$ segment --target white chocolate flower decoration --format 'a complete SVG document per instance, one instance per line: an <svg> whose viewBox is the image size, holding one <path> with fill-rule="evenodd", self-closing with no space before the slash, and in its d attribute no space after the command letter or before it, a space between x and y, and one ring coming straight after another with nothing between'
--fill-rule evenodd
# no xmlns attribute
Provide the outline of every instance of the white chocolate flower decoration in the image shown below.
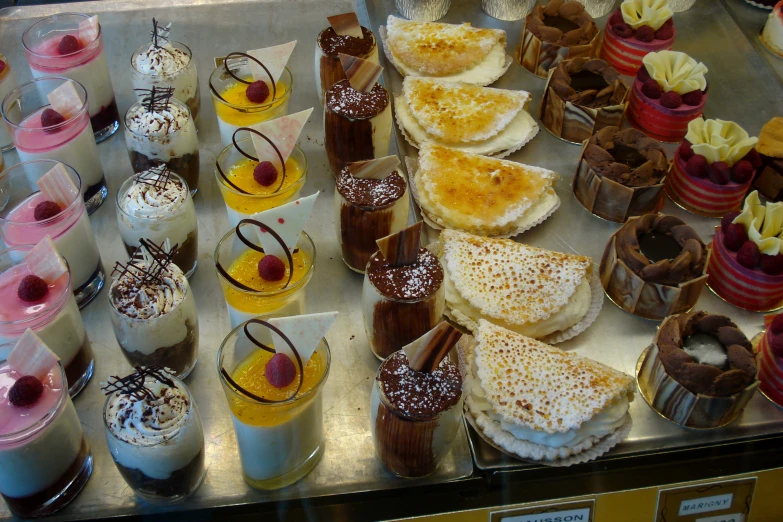
<svg viewBox="0 0 783 522"><path fill-rule="evenodd" d="M695 153L704 157L709 164L719 161L725 162L730 167L745 156L757 144L758 138L750 137L746 131L736 123L728 121L697 118L689 123L685 139L690 142Z"/></svg>
<svg viewBox="0 0 783 522"><path fill-rule="evenodd" d="M682 95L697 90L704 91L707 85L705 75L708 71L707 67L702 63L695 60L686 54L681 52L664 50L659 52L649 53L643 58L643 62L651 78L655 79L665 92L674 91Z"/></svg>
<svg viewBox="0 0 783 522"><path fill-rule="evenodd" d="M621 6L621 10L624 21L634 29L638 29L643 26L649 26L656 31L668 20L673 17L673 11L670 9L668 0L625 0Z"/></svg>
<svg viewBox="0 0 783 522"><path fill-rule="evenodd" d="M783 246L783 202L772 203L767 201L766 206L762 205L757 190L748 195L745 201L742 213L732 221L743 225L747 232L749 240L753 241L758 246L761 253L768 255L776 255L780 253Z"/></svg>

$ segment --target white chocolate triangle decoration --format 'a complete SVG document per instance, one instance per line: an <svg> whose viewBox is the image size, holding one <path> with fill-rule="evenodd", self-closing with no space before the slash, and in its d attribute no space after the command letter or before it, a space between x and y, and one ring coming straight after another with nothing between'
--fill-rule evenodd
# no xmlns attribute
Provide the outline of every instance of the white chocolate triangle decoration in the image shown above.
<svg viewBox="0 0 783 522"><path fill-rule="evenodd" d="M358 179L367 179L380 180L384 179L395 171L400 162L398 156L392 155L385 157L348 163L347 167L352 176Z"/></svg>
<svg viewBox="0 0 783 522"><path fill-rule="evenodd" d="M261 133L271 140L280 152L284 161L288 159L296 144L301 133L313 110L312 108L300 112L264 122L251 126L251 128ZM249 133L252 139L256 154L260 161L271 161L280 172L282 166L274 149L265 139L253 133Z"/></svg>
<svg viewBox="0 0 783 522"><path fill-rule="evenodd" d="M346 36L350 36L356 38L363 39L363 32L357 16L355 12L349 12L341 14L327 17L330 25L337 35Z"/></svg>
<svg viewBox="0 0 783 522"><path fill-rule="evenodd" d="M316 200L320 192L269 210L264 211L251 216L251 219L257 220L273 229L283 240L290 252L294 250L305 225L309 218ZM274 255L285 262L286 256L285 252L277 240L270 233L258 228L258 239L266 255Z"/></svg>
<svg viewBox="0 0 783 522"><path fill-rule="evenodd" d="M327 312L323 313L274 318L269 318L268 322L285 334L296 349L304 366L308 362L324 336L336 319L337 312ZM276 333L272 330L271 335L276 353L285 353L295 362L295 357L288 344Z"/></svg>
<svg viewBox="0 0 783 522"><path fill-rule="evenodd" d="M62 210L68 207L74 200L79 193L79 189L74 183L69 173L62 163L57 163L53 168L44 175L36 182L39 189L47 199L56 203L60 206Z"/></svg>
<svg viewBox="0 0 783 522"><path fill-rule="evenodd" d="M247 54L259 60L268 70L276 85L284 70L297 42L296 40L282 45L247 51ZM263 81L268 84L269 80L269 76L264 69L252 60L248 60L251 73L254 81ZM269 85L271 93L271 85Z"/></svg>
<svg viewBox="0 0 783 522"><path fill-rule="evenodd" d="M74 82L70 81L66 81L50 92L47 97L52 109L59 113L67 119L74 117L84 104L84 102L75 87Z"/></svg>
<svg viewBox="0 0 783 522"><path fill-rule="evenodd" d="M24 261L31 273L51 284L68 271L67 265L64 259L59 253L49 235L46 235L35 247L25 254Z"/></svg>
<svg viewBox="0 0 783 522"><path fill-rule="evenodd" d="M42 381L59 359L37 335L32 330L28 328L19 339L7 359L10 366L23 376L30 375L34 376Z"/></svg>
<svg viewBox="0 0 783 522"><path fill-rule="evenodd" d="M84 20L79 23L79 31L78 33L79 39L83 45L88 45L96 39L100 31L99 19L97 15L94 15Z"/></svg>

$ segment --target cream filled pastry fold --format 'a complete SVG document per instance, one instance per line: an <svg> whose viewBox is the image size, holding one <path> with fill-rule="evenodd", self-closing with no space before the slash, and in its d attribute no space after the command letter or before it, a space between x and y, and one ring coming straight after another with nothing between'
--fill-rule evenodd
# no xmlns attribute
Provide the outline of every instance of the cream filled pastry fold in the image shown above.
<svg viewBox="0 0 783 522"><path fill-rule="evenodd" d="M501 449L518 457L563 466L591 460L603 454L624 439L630 431L632 423L628 407L634 396L634 381L632 377L593 360L561 350L503 328L481 319L474 338L464 337L459 344L462 367L465 374L466 412L482 436Z"/></svg>
<svg viewBox="0 0 783 522"><path fill-rule="evenodd" d="M459 324L472 331L476 331L479 321L483 319L526 336L548 340L550 335L573 331L575 335L591 324L601 306L593 297L603 297L594 289L593 262L589 257L560 253L522 244L506 239L491 239L453 230L444 230L440 237L438 255L444 270L444 279L448 315Z"/></svg>
<svg viewBox="0 0 783 522"><path fill-rule="evenodd" d="M518 234L537 224L550 215L561 204L554 188L559 176L555 172L541 168L464 152L453 148L427 143L420 148L418 162L409 172L413 177L414 196L422 211L423 218L433 227L456 229L483 236L509 236Z"/></svg>
<svg viewBox="0 0 783 522"><path fill-rule="evenodd" d="M524 109L531 98L529 92L495 89L447 81L439 79L407 77L403 82L402 94L395 96L396 119L407 140L416 147L426 143L453 147L471 153L504 157L519 149L531 140L538 133L538 125Z"/></svg>
<svg viewBox="0 0 783 522"><path fill-rule="evenodd" d="M469 23L457 24L411 21L390 15L385 28L381 27L380 32L387 58L403 76L433 77L475 85L485 86L494 82L504 74L512 62L511 57L506 54L506 32L499 29L474 28Z"/></svg>

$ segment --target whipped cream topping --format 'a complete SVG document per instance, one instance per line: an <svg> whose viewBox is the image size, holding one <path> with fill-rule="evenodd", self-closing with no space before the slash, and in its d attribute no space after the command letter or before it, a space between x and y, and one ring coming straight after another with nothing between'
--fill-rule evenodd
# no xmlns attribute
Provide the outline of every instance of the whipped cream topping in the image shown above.
<svg viewBox="0 0 783 522"><path fill-rule="evenodd" d="M172 380L173 387L148 375L145 379L145 387L152 395L141 399L132 395L115 393L110 396L106 410L107 425L114 436L128 444L147 446L162 444L177 436L187 421L191 403L187 393L177 381Z"/></svg>
<svg viewBox="0 0 783 522"><path fill-rule="evenodd" d="M134 61L134 67L140 72L147 74L158 76L169 76L177 73L188 65L190 61L190 56L182 50L176 48L169 43L166 43L158 48L151 44L147 50L135 56Z"/></svg>
<svg viewBox="0 0 783 522"><path fill-rule="evenodd" d="M121 313L133 319L149 320L167 314L176 308L185 298L190 290L186 277L180 269L172 263L161 274L159 279L147 278L136 266L146 270L149 266L143 261L136 260L133 267L129 265L128 270L112 283L110 291L110 298L115 309Z"/></svg>
<svg viewBox="0 0 783 522"><path fill-rule="evenodd" d="M673 17L673 12L669 5L669 0L625 0L621 6L621 11L624 21L634 29L638 29L643 26L648 26L657 31L668 20Z"/></svg>
<svg viewBox="0 0 783 522"><path fill-rule="evenodd" d="M189 119L189 113L185 108L174 103L170 103L167 110L161 111L148 111L140 102L131 108L130 113L126 119L126 124L130 130L137 134L149 136L164 136L173 134L185 128Z"/></svg>
<svg viewBox="0 0 783 522"><path fill-rule="evenodd" d="M734 122L715 119L708 119L698 118L689 122L688 131L685 138L692 146L693 151L697 154L702 156L711 164L718 161L726 162L730 167L743 158L757 143L758 139L750 136L744 129Z"/></svg>
<svg viewBox="0 0 783 522"><path fill-rule="evenodd" d="M664 50L659 52L649 53L643 58L643 62L650 77L657 81L661 88L666 92L674 91L682 95L697 90L703 91L708 87L705 75L708 71L707 67L702 63L695 60L686 54L681 52Z"/></svg>
<svg viewBox="0 0 783 522"><path fill-rule="evenodd" d="M180 179L171 177L165 185L159 184L153 184L161 177L158 173L148 170L136 175L136 181L131 185L126 193L119 201L122 210L128 214L138 217L150 217L173 211L187 200L188 190Z"/></svg>

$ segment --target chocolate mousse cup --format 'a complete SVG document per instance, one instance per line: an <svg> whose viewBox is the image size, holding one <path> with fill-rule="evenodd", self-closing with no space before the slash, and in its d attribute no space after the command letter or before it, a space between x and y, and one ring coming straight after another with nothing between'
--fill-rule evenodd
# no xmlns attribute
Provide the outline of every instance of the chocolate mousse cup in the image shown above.
<svg viewBox="0 0 783 522"><path fill-rule="evenodd" d="M421 247L416 261L413 265L392 266L379 251L372 256L367 266L363 285L362 304L364 323L371 350L375 356L382 360L426 334L440 322L445 308L445 288L443 284L444 272L436 255Z"/></svg>
<svg viewBox="0 0 783 522"><path fill-rule="evenodd" d="M376 41L372 32L365 27L361 27L363 38L358 38L347 35L338 35L331 26L319 33L316 44L315 61L315 67L317 80L316 84L319 100L323 106L324 100L324 93L337 82L348 79L339 58L340 53L371 61L377 64L379 61Z"/></svg>
<svg viewBox="0 0 783 522"><path fill-rule="evenodd" d="M150 181L143 180L150 175L150 170L125 180L116 196L118 227L129 258L139 249L141 239L146 239L160 245L168 239L171 245L179 246L171 260L189 277L195 272L198 260L198 226L194 203L187 183L179 175L169 172L168 190L161 190L145 184L155 182L156 176ZM145 177L139 182L139 176ZM141 199L145 204L138 204Z"/></svg>
<svg viewBox="0 0 783 522"><path fill-rule="evenodd" d="M187 182L192 194L198 192L199 180L199 150L197 132L193 118L187 106L179 100L173 98L169 100L170 109L155 113L154 119L150 119L150 114L142 102L138 102L129 109L125 117L125 137L132 168L135 173L142 172L163 164Z"/></svg>
<svg viewBox="0 0 783 522"><path fill-rule="evenodd" d="M406 182L396 171L382 180L354 178L345 167L337 177L334 204L336 232L341 248L343 260L349 268L359 273L364 273L370 259L377 249L377 240L400 231L407 225L409 209L409 201Z"/></svg>
<svg viewBox="0 0 783 522"><path fill-rule="evenodd" d="M161 89L170 87L174 89L173 97L184 102L190 111L194 121L198 121L200 110L200 103L199 84L195 62L192 57L192 53L189 47L182 43L170 41L159 48L154 48L150 42L138 48L131 57L131 78L134 89L150 89L154 86ZM170 65L167 70L157 57L165 53L169 58L166 65ZM169 44L172 49L169 51Z"/></svg>
<svg viewBox="0 0 783 522"><path fill-rule="evenodd" d="M391 132L391 106L388 93L380 84L376 84L368 94L352 88L348 80L342 80L328 89L324 96L324 120L325 148L332 173L337 176L348 163L378 158L388 155Z"/></svg>
<svg viewBox="0 0 783 522"><path fill-rule="evenodd" d="M371 398L371 429L377 457L390 472L401 477L410 478L424 477L433 473L443 458L449 451L459 429L462 417L462 380L457 366L446 357L432 374L410 369L405 351L397 351L382 363L376 375Z"/></svg>

